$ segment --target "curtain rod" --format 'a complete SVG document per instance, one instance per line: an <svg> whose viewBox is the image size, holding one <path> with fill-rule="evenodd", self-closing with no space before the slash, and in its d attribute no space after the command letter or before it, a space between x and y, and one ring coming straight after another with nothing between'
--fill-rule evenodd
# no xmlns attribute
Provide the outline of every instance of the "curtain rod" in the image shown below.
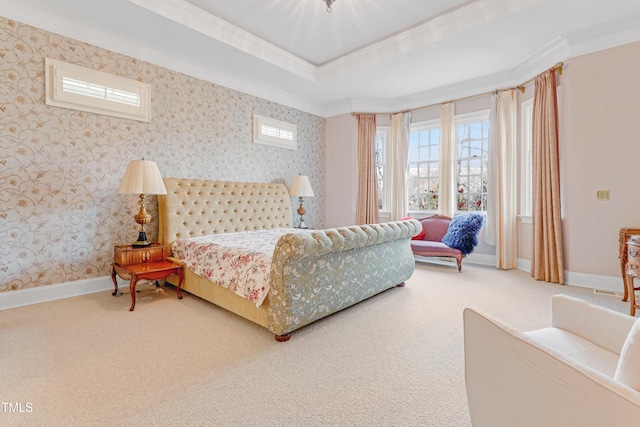
<svg viewBox="0 0 640 427"><path fill-rule="evenodd" d="M399 113L406 113L424 109L453 102L458 102L474 98L488 95L499 92L511 90L519 90L524 93L526 85L535 80L535 76L517 86L499 89L491 91L459 98L448 101L431 104L395 112L352 112L351 115L353 116L361 114L370 114L391 115ZM559 62L549 69L561 75L563 70L564 62Z"/></svg>

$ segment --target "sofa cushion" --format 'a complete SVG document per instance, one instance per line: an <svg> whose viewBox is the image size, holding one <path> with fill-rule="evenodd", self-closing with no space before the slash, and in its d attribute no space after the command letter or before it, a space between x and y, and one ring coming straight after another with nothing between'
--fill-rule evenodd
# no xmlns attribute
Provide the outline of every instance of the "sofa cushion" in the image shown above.
<svg viewBox="0 0 640 427"><path fill-rule="evenodd" d="M523 334L533 341L548 347L598 371L612 378L614 376L618 362L618 355L599 346L577 335L565 330L553 327L549 327L529 332Z"/></svg>
<svg viewBox="0 0 640 427"><path fill-rule="evenodd" d="M552 322L551 326L565 330L582 337L594 343L607 350L619 355L631 329L635 323L635 319L627 314L609 310L605 307L593 304L584 300L561 294L552 295Z"/></svg>
<svg viewBox="0 0 640 427"><path fill-rule="evenodd" d="M640 319L638 319L632 327L622 348L614 378L616 380L640 392Z"/></svg>
<svg viewBox="0 0 640 427"><path fill-rule="evenodd" d="M449 246L460 250L465 255L466 255L472 252L478 243L477 235L483 224L484 218L481 214L473 213L456 215L451 221L446 235L442 238L442 242Z"/></svg>

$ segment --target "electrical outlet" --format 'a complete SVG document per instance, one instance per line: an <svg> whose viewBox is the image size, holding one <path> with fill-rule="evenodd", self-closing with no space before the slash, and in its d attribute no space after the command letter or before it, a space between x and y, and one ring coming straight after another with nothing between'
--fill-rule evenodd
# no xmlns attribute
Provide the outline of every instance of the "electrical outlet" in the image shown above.
<svg viewBox="0 0 640 427"><path fill-rule="evenodd" d="M600 201L606 201L610 199L610 191L608 190L597 190L596 193L596 199Z"/></svg>

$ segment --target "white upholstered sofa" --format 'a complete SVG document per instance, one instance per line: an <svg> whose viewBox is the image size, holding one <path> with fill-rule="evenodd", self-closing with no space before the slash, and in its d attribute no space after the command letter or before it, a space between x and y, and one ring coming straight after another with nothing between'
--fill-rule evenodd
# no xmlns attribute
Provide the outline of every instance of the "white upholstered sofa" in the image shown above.
<svg viewBox="0 0 640 427"><path fill-rule="evenodd" d="M633 317L562 295L554 295L552 299L552 318L551 327L529 332L520 332L495 319L469 308L464 310L465 376L471 422L474 427L525 427L580 426L607 427L640 425L640 322Z"/></svg>

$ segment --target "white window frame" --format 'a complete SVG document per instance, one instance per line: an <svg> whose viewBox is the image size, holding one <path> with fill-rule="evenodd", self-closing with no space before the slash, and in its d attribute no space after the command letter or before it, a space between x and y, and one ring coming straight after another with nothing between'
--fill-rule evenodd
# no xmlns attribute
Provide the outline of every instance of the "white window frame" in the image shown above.
<svg viewBox="0 0 640 427"><path fill-rule="evenodd" d="M459 125L469 123L484 121L489 122L488 126L490 126L489 115L490 117L490 110L482 110L475 112L457 115L454 117L454 125L456 130L454 143L456 146L456 157L453 165L455 169L459 159L457 158L458 150L457 129ZM458 210L458 205L456 202L455 207L455 214L463 214L471 212L475 213L486 214L486 205L484 210L473 211L469 210ZM458 181L457 172L454 175L454 187ZM487 150L491 147L488 143ZM488 137L490 139L490 128Z"/></svg>
<svg viewBox="0 0 640 427"><path fill-rule="evenodd" d="M381 136L383 140L383 150L382 157L384 162L383 169L383 178L382 183L383 187L382 202L382 206L379 210L381 217L390 216L391 194L391 177L390 173L391 151L391 126L376 126L376 139ZM376 189L378 180L376 174ZM376 161L376 169L378 165Z"/></svg>
<svg viewBox="0 0 640 427"><path fill-rule="evenodd" d="M297 150L297 125L267 117L255 114L253 122L254 129L253 142L259 144L267 145L294 150Z"/></svg>
<svg viewBox="0 0 640 427"><path fill-rule="evenodd" d="M520 213L521 221L526 222L531 222L532 208L532 147L533 129L532 125L533 115L533 98L532 98L521 103L521 139L522 143L521 148L521 180Z"/></svg>
<svg viewBox="0 0 640 427"><path fill-rule="evenodd" d="M45 101L47 105L100 114L148 122L151 122L150 93L150 88L149 84L56 60L49 58L45 58L45 78L46 90ZM82 88L76 91L65 89L70 81L79 82L78 89L84 84L86 93L82 93ZM103 90L101 94L94 90L92 95L92 89L98 89Z"/></svg>
<svg viewBox="0 0 640 427"><path fill-rule="evenodd" d="M429 130L437 128L440 129L440 140L439 147L440 157L438 161L440 165L440 159L442 156L442 139L441 119L434 119L432 120L424 121L411 124L410 134L416 131L418 132L422 130ZM408 214L423 214L434 213L440 210L414 210L408 210ZM439 189L443 188L442 187L442 176L443 175L439 174ZM409 198L408 189L408 180L409 178L407 173L407 199ZM412 162L410 158L408 160L408 164ZM440 193L438 193L438 197L440 198ZM438 205L441 203L438 201Z"/></svg>

